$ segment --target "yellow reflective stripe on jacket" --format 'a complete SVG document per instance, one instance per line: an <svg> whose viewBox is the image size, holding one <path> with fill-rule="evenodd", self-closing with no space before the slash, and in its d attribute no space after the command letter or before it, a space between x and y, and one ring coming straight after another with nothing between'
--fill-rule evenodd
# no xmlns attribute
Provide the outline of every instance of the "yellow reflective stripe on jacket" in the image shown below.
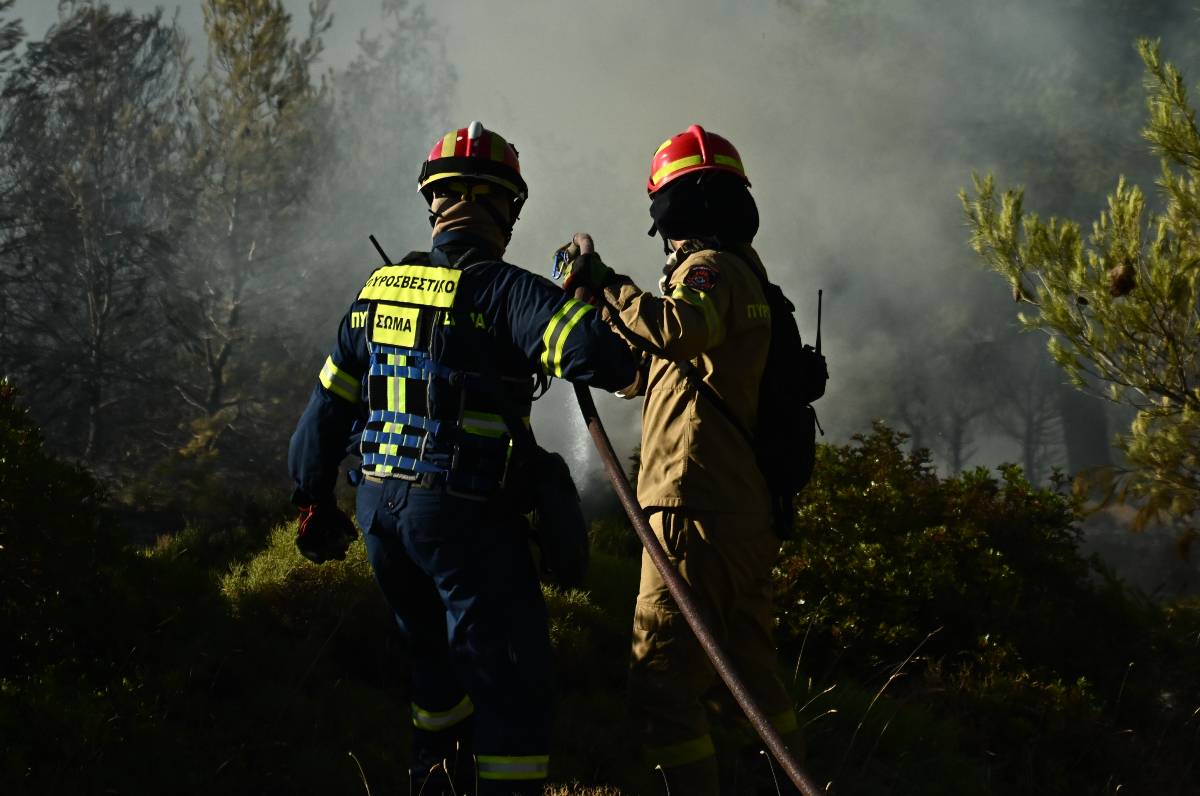
<svg viewBox="0 0 1200 796"><path fill-rule="evenodd" d="M476 758L479 779L508 780L535 779L545 778L548 773L549 755L535 756L495 756L480 755Z"/></svg>
<svg viewBox="0 0 1200 796"><path fill-rule="evenodd" d="M700 155L694 155L677 160L666 164L655 172L651 180L656 187L662 178L680 169L691 166L703 164L703 157Z"/></svg>
<svg viewBox="0 0 1200 796"><path fill-rule="evenodd" d="M412 703L412 718L414 726L424 730L435 731L442 730L454 725L471 715L474 711L473 705L468 696L464 696L461 702L451 710L439 712L426 711L418 707L416 703Z"/></svg>
<svg viewBox="0 0 1200 796"><path fill-rule="evenodd" d="M785 735L798 729L798 723L794 710L788 710L769 717L769 721L781 735ZM751 723L747 720L733 728L730 734L736 745L741 746L756 742L760 737Z"/></svg>
<svg viewBox="0 0 1200 796"><path fill-rule="evenodd" d="M454 269L432 266L404 265L389 265L375 271L359 294L358 301L389 301L448 309L453 307L457 287L461 272Z"/></svg>
<svg viewBox="0 0 1200 796"><path fill-rule="evenodd" d="M572 329L586 313L594 308L590 304L574 299L569 299L565 305L550 319L543 337L544 350L541 360L543 372L553 376L562 377L562 352L566 341Z"/></svg>
<svg viewBox="0 0 1200 796"><path fill-rule="evenodd" d="M480 412L464 411L461 426L465 432L489 437L498 438L509 432L502 415ZM530 418L526 416L523 420L527 428L530 424Z"/></svg>
<svg viewBox="0 0 1200 796"><path fill-rule="evenodd" d="M670 768L693 763L715 754L715 748L710 735L706 734L698 738L677 744L661 747L648 747L644 749L644 759L647 766L651 768L658 766L665 768Z"/></svg>
<svg viewBox="0 0 1200 796"><path fill-rule="evenodd" d="M360 399L361 386L359 381L337 367L333 362L331 357L328 357L319 375L319 381L329 391L353 404L357 404Z"/></svg>
<svg viewBox="0 0 1200 796"><path fill-rule="evenodd" d="M703 313L708 331L708 346L712 347L719 343L723 337L720 317L712 301L705 293L686 286L678 286L673 289L671 297L677 300L681 300L696 307Z"/></svg>

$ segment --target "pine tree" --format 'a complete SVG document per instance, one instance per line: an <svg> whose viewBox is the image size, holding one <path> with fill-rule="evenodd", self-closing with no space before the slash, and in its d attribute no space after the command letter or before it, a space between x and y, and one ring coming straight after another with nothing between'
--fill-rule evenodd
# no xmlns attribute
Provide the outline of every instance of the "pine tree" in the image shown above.
<svg viewBox="0 0 1200 796"><path fill-rule="evenodd" d="M1136 529L1166 513L1190 519L1200 510L1200 312L1197 277L1200 270L1200 136L1181 72L1161 59L1159 43L1142 39L1138 49L1147 67L1150 117L1144 133L1161 162L1160 188L1165 211L1147 212L1145 195L1122 178L1087 238L1076 222L1025 214L1022 189L1010 189L998 196L992 176L975 179L975 197L960 193L972 232L971 244L989 266L1011 281L1014 300L1037 308L1037 314L1020 314L1023 327L1050 332L1049 350L1076 387L1138 410L1130 431L1117 439L1127 465L1096 469L1078 481L1079 488L1104 487L1106 498L1141 501ZM1181 540L1186 544L1196 533L1187 530Z"/></svg>
<svg viewBox="0 0 1200 796"><path fill-rule="evenodd" d="M161 408L154 390L161 390L166 341L156 300L168 270L187 204L180 188L177 95L181 72L177 30L161 21L161 12L139 18L129 12L113 13L105 4L67 3L70 13L40 42L31 43L4 86L0 168L5 222L0 232L0 286L3 292L3 330L0 336L0 363L36 397L35 408L61 451L96 466L134 455Z"/></svg>
<svg viewBox="0 0 1200 796"><path fill-rule="evenodd" d="M25 36L25 32L21 20L7 20L0 16L0 73L7 71L16 61L14 51ZM10 11L15 4L15 0L0 0L0 14Z"/></svg>
<svg viewBox="0 0 1200 796"><path fill-rule="evenodd" d="M189 241L188 259L170 299L174 325L188 355L179 384L180 395L199 413L194 439L211 448L222 429L253 410L253 404L271 400L256 379L263 363L255 360L251 346L270 331L272 311L280 308L295 238L328 145L325 135L326 94L309 74L322 49L320 36L329 28L328 0L316 0L307 36L302 41L291 36L291 19L280 0L206 0L203 9L208 51L204 73L192 90L196 119L193 134L194 169L198 199L195 237Z"/></svg>

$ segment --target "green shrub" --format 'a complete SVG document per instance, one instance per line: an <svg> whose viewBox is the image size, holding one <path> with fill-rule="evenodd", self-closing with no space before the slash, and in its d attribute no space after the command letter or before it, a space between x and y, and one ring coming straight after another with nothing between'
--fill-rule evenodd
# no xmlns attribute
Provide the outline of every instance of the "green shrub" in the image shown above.
<svg viewBox="0 0 1200 796"><path fill-rule="evenodd" d="M1015 467L939 480L922 452L903 453L903 436L881 427L846 447L822 447L817 475L798 503L797 538L785 544L776 576L782 678L793 690L809 742L808 770L835 793L1007 793L1052 794L1195 792L1198 780L1191 764L1200 698L1200 599L1160 605L1126 590L1098 565L1079 556L1076 498L1030 487ZM193 526L144 550L135 550L104 508L105 491L87 472L47 456L6 385L0 393L0 660L0 732L6 740L2 793L343 793L361 788L353 751L375 793L404 793L408 741L406 660L391 613L373 583L361 540L343 562L314 567L294 549L294 522L269 530ZM610 517L593 524L593 565L581 590L545 588L561 703L550 769L554 782L582 782L560 791L585 794L591 785L617 786L625 793L660 793L661 781L642 767L626 721L624 684L640 562L629 523ZM734 757L726 737L716 729L717 750L728 765ZM745 778L728 790L748 796Z"/></svg>
<svg viewBox="0 0 1200 796"><path fill-rule="evenodd" d="M624 558L637 558L641 556L642 545L627 515L623 513L605 515L593 520L589 534L592 551Z"/></svg>
<svg viewBox="0 0 1200 796"><path fill-rule="evenodd" d="M783 644L821 684L839 678L884 685L894 673L900 679L889 687L958 725L958 752L989 760L992 780L1023 793L1101 793L1110 785L1154 782L1171 788L1198 780L1187 766L1189 736L1181 729L1190 710L1163 694L1195 700L1200 688L1197 651L1187 649L1186 633L1197 626L1196 605L1183 603L1167 608L1127 590L1097 562L1079 555L1079 497L1031 487L1016 465L1001 465L999 480L982 468L955 478L938 479L925 451L903 452L905 436L879 424L870 435L855 435L855 445L820 447L816 477L797 500L796 539L786 543L776 572L777 612ZM861 767L842 792L853 792L870 778ZM842 773L854 756L843 748L835 752ZM1152 739L1161 746L1158 754L1143 746Z"/></svg>
<svg viewBox="0 0 1200 796"><path fill-rule="evenodd" d="M376 787L401 790L408 699L402 687L404 660L390 615L367 576L361 541L343 565L317 569L294 553L294 526L276 529L264 550L248 555L255 534L234 530L210 533L197 526L139 553L105 508L106 490L85 470L48 456L10 386L0 384L0 648L0 736L6 739L0 793L261 793L271 790L294 793L342 792L362 786L348 750L362 758Z"/></svg>

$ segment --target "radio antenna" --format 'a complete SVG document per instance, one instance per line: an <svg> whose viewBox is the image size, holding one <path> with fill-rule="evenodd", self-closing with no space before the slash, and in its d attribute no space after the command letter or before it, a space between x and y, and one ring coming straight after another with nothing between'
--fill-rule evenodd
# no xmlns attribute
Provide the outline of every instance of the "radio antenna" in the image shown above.
<svg viewBox="0 0 1200 796"><path fill-rule="evenodd" d="M822 350L821 335L822 296L823 290L818 289L818 318L815 349L817 354L820 355Z"/></svg>
<svg viewBox="0 0 1200 796"><path fill-rule="evenodd" d="M385 253L373 234L368 237L379 254L388 266L392 264L389 257Z"/></svg>

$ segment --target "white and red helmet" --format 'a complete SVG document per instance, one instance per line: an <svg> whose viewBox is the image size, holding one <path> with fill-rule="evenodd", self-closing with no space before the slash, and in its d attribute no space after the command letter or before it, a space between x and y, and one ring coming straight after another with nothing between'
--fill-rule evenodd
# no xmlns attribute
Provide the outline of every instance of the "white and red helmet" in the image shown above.
<svg viewBox="0 0 1200 796"><path fill-rule="evenodd" d="M528 188L520 172L520 165L516 149L497 133L487 130L479 121L473 121L466 127L451 131L436 143L422 167L419 177L419 189L424 193L436 183L450 179L490 182L509 189L522 204L528 195Z"/></svg>

